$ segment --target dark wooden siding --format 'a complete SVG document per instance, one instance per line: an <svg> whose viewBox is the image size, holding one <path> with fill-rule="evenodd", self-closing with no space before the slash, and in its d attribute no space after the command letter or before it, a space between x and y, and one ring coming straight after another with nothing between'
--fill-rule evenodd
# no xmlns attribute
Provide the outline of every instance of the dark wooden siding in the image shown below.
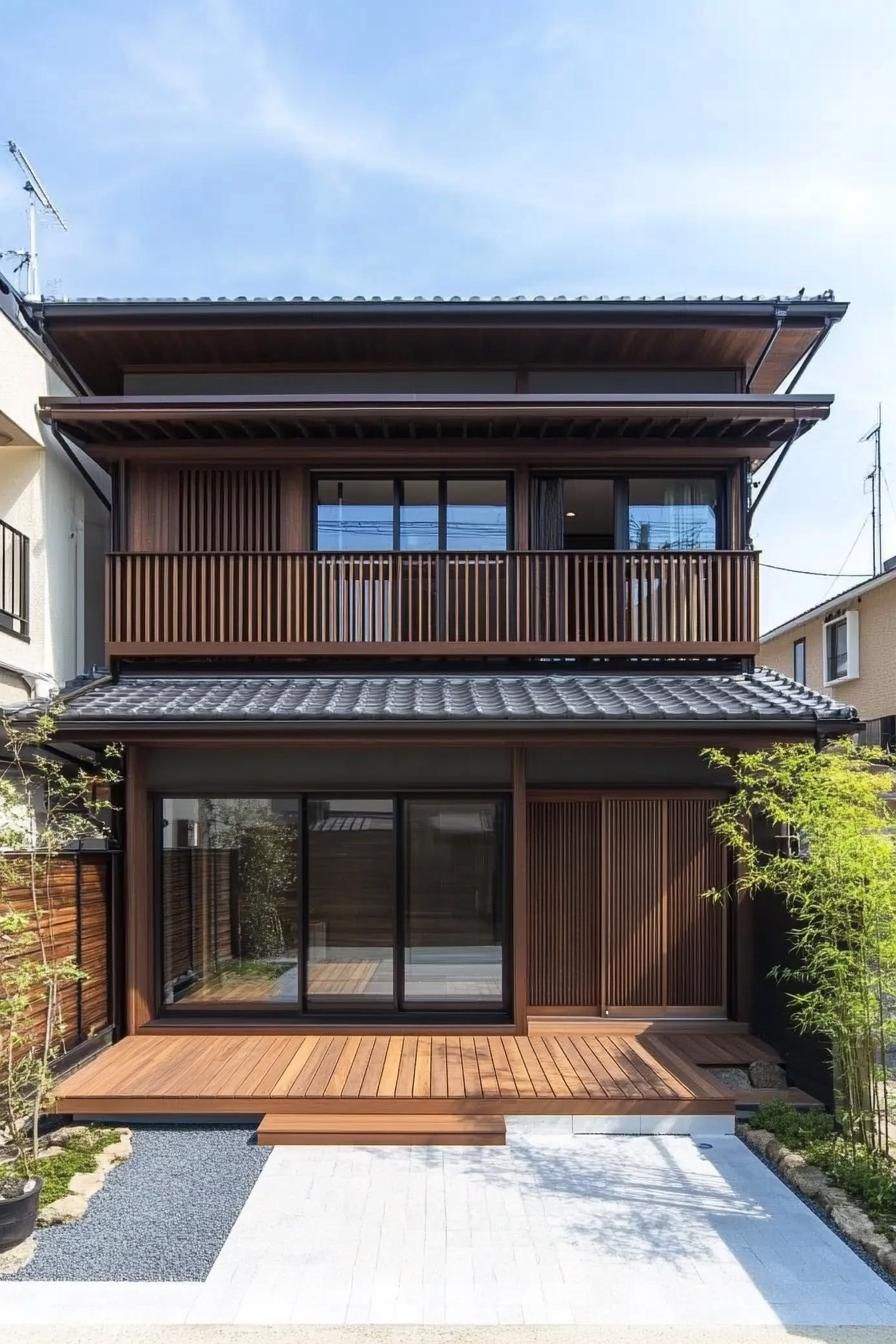
<svg viewBox="0 0 896 1344"><path fill-rule="evenodd" d="M179 549L184 552L256 552L277 551L280 547L280 489L279 472L274 469L197 469L182 469L179 479Z"/></svg>
<svg viewBox="0 0 896 1344"><path fill-rule="evenodd" d="M545 791L529 801L529 955L530 1003L537 1007L564 1007L637 1014L691 1008L723 1013L727 998L725 910L703 898L703 891L725 884L726 854L709 827L710 796L603 795L551 796Z"/></svg>

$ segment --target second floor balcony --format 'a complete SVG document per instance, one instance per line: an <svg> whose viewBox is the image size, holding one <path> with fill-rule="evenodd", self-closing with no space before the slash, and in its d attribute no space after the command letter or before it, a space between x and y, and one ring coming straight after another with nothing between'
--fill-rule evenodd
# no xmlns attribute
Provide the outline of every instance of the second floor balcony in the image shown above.
<svg viewBox="0 0 896 1344"><path fill-rule="evenodd" d="M544 656L555 655L750 656L758 650L758 552L718 551L275 552L112 553L107 559L106 628L109 657L170 656Z"/></svg>

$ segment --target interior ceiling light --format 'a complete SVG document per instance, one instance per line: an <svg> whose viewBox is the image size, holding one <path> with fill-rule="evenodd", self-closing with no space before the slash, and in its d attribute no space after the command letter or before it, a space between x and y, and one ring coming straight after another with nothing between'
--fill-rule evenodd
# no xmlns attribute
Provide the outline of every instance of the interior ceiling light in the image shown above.
<svg viewBox="0 0 896 1344"><path fill-rule="evenodd" d="M574 518L576 515L575 511L567 511L565 516L568 518Z"/></svg>

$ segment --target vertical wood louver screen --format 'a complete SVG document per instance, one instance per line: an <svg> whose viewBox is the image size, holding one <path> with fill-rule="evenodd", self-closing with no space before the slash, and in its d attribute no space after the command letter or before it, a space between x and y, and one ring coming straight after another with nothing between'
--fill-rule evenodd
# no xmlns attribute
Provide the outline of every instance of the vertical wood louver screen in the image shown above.
<svg viewBox="0 0 896 1344"><path fill-rule="evenodd" d="M594 1006L599 997L599 961L594 951L599 947L599 920L601 809L600 801L537 801L529 807L529 904L530 916L529 1001L544 1005Z"/></svg>
<svg viewBox="0 0 896 1344"><path fill-rule="evenodd" d="M276 551L280 549L280 475L276 469L183 469L180 473L180 549L185 552Z"/></svg>
<svg viewBox="0 0 896 1344"><path fill-rule="evenodd" d="M617 796L596 793L589 797L538 796L529 801L529 1002L535 1006L591 1009L619 1015L694 1009L725 1012L727 951L724 907L705 900L702 892L726 885L727 854L711 830L709 819L714 800L706 796Z"/></svg>
<svg viewBox="0 0 896 1344"><path fill-rule="evenodd" d="M603 899L606 937L604 1005L632 1007L663 1004L664 1000L663 932L664 916L664 800L605 799L604 804L604 824L607 859Z"/></svg>

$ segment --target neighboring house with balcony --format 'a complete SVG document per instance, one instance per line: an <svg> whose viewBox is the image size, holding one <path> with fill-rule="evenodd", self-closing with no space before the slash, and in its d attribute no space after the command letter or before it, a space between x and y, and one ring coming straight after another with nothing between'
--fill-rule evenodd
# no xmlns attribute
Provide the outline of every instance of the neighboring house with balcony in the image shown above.
<svg viewBox="0 0 896 1344"><path fill-rule="evenodd" d="M886 562L882 573L842 592L770 630L762 638L761 654L763 663L838 701L854 706L864 723L859 738L869 744L896 750L896 557Z"/></svg>
<svg viewBox="0 0 896 1344"><path fill-rule="evenodd" d="M46 696L104 659L101 593L103 557L108 545L109 511L100 498L109 487L104 471L72 445L64 445L38 417L38 402L42 397L71 394L72 388L57 363L26 320L21 299L0 276L0 708Z"/></svg>
<svg viewBox="0 0 896 1344"><path fill-rule="evenodd" d="M123 1041L62 1086L63 1104L82 1114L266 1114L299 1135L359 1112L580 1111L629 1115L733 1112L733 1096L703 1066L768 1050L749 1033L785 1038L782 1005L766 979L782 950L750 900L714 905L702 893L729 880L731 866L708 821L727 783L700 756L709 743L736 748L849 732L854 711L758 667L758 557L750 542L750 478L829 413L832 396L792 391L792 383L846 308L826 295L814 300L45 301L31 317L84 392L44 397L40 416L112 476L112 549L106 561L106 675L68 696L60 730L76 743L124 742L126 867Z"/></svg>

